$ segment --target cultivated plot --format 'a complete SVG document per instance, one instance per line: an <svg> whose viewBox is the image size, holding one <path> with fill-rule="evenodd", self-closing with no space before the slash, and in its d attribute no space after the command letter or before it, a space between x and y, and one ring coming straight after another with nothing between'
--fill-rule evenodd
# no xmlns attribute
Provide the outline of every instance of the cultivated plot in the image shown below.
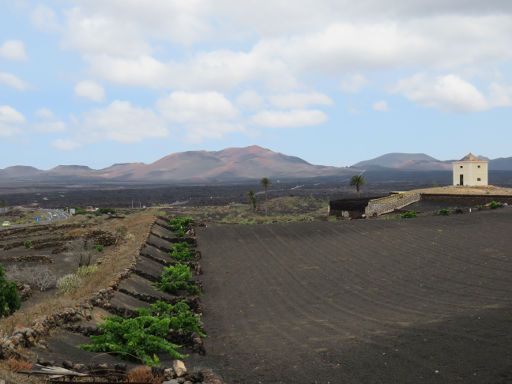
<svg viewBox="0 0 512 384"><path fill-rule="evenodd" d="M511 351L512 332L512 209L467 215L390 221L375 220L331 223L327 222L242 226L212 226L200 231L198 244L203 256L204 314L207 336L205 357L196 357L201 363L216 368L228 382L239 383L502 383L512 380Z"/></svg>

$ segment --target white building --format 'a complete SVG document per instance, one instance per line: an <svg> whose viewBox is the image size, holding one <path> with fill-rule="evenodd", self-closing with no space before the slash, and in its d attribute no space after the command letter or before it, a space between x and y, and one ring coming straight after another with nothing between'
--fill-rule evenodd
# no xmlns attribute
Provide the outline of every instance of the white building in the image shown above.
<svg viewBox="0 0 512 384"><path fill-rule="evenodd" d="M458 161L453 162L453 185L458 186L488 186L488 161L479 158L471 153Z"/></svg>

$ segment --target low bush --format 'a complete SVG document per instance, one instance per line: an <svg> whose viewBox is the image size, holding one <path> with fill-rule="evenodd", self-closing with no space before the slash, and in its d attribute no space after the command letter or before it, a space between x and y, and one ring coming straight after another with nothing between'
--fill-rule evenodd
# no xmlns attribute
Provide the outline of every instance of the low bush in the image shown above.
<svg viewBox="0 0 512 384"><path fill-rule="evenodd" d="M417 213L414 211L408 211L401 214L401 218L404 219L416 218L417 217Z"/></svg>
<svg viewBox="0 0 512 384"><path fill-rule="evenodd" d="M104 246L100 244L96 244L98 245L94 245L96 246L94 247L97 252L103 252L104 248Z"/></svg>
<svg viewBox="0 0 512 384"><path fill-rule="evenodd" d="M194 258L194 253L190 248L189 244L185 242L181 242L179 243L175 243L171 248L169 255L176 260L181 262L182 261L189 261Z"/></svg>
<svg viewBox="0 0 512 384"><path fill-rule="evenodd" d="M5 274L5 272L2 266L0 266L0 318L5 317L10 315L20 308L21 304L21 300L18 292L15 283L7 280Z"/></svg>
<svg viewBox="0 0 512 384"><path fill-rule="evenodd" d="M32 275L32 279L31 281L33 286L34 286L42 292L55 287L57 280L55 275L47 268L41 268L33 271Z"/></svg>
<svg viewBox="0 0 512 384"><path fill-rule="evenodd" d="M503 204L499 202L495 201L491 201L489 204L489 207L492 209L497 209L503 207Z"/></svg>
<svg viewBox="0 0 512 384"><path fill-rule="evenodd" d="M186 231L191 227L193 223L193 219L189 217L177 217L175 218L170 220L169 224L171 228L175 233L178 237L183 237L186 235Z"/></svg>
<svg viewBox="0 0 512 384"><path fill-rule="evenodd" d="M116 213L115 209L111 208L100 208L95 211L96 216L97 215L105 215L103 214L111 215L116 214Z"/></svg>
<svg viewBox="0 0 512 384"><path fill-rule="evenodd" d="M160 281L157 283L157 287L161 290L167 292L175 294L179 291L185 290L191 294L195 294L199 293L199 289L195 282L192 281L192 273L190 267L184 264L177 264L174 266L165 267L163 270Z"/></svg>
<svg viewBox="0 0 512 384"><path fill-rule="evenodd" d="M79 278L86 278L91 275L97 272L98 268L98 266L96 265L91 265L85 266L85 265L78 268L76 274Z"/></svg>
<svg viewBox="0 0 512 384"><path fill-rule="evenodd" d="M32 240L25 240L23 243L23 244L26 249L30 249L33 247L33 243Z"/></svg>
<svg viewBox="0 0 512 384"><path fill-rule="evenodd" d="M84 215L88 213L84 208L78 207L73 208L75 209L75 215Z"/></svg>
<svg viewBox="0 0 512 384"><path fill-rule="evenodd" d="M442 216L446 216L450 215L450 211L447 209L442 209L438 211L438 214Z"/></svg>
<svg viewBox="0 0 512 384"><path fill-rule="evenodd" d="M77 274L68 274L58 279L57 283L57 287L60 293L65 294L71 293L75 291L80 287L82 280Z"/></svg>
<svg viewBox="0 0 512 384"><path fill-rule="evenodd" d="M199 316L193 313L186 303L181 302L173 305L162 302L156 302L146 309L139 309L137 316L133 318L111 317L107 318L98 326L102 334L91 337L91 343L80 347L86 351L113 353L124 359L140 361L149 366L154 366L159 364L157 353L164 352L174 359L181 359L186 357L178 351L180 347L168 340L169 331L194 332L204 336L200 323Z"/></svg>

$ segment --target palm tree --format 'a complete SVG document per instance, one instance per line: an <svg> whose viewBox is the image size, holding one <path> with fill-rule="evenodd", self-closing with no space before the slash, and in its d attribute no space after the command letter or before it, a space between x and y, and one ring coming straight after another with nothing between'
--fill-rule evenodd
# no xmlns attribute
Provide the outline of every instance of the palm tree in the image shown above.
<svg viewBox="0 0 512 384"><path fill-rule="evenodd" d="M256 204L256 196L254 192L255 191L250 190L247 194L248 200L253 212L257 211L256 210L257 205Z"/></svg>
<svg viewBox="0 0 512 384"><path fill-rule="evenodd" d="M268 188L271 184L270 180L266 177L263 177L260 181L260 183L264 189L265 193L265 203L267 203L268 198L267 195ZM265 215L269 214L268 213L268 209L267 204L265 204Z"/></svg>
<svg viewBox="0 0 512 384"><path fill-rule="evenodd" d="M270 180L266 177L263 177L260 182L261 186L264 188L265 194L265 200L267 200L267 194L268 188L271 184Z"/></svg>
<svg viewBox="0 0 512 384"><path fill-rule="evenodd" d="M366 182L363 176L361 175L355 175L351 178L350 182L350 186L355 186L358 194L360 193L360 189Z"/></svg>

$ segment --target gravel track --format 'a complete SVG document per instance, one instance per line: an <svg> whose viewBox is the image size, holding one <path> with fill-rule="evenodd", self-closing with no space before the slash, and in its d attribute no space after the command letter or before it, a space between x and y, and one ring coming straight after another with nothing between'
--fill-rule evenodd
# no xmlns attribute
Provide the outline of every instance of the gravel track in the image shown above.
<svg viewBox="0 0 512 384"><path fill-rule="evenodd" d="M207 333L205 357L192 356L197 363L214 367L230 383L512 383L512 236L512 209L446 217L423 217L418 219L389 221L375 220L331 223L327 222L242 226L212 226L199 231L198 244L203 255L204 317Z"/></svg>

